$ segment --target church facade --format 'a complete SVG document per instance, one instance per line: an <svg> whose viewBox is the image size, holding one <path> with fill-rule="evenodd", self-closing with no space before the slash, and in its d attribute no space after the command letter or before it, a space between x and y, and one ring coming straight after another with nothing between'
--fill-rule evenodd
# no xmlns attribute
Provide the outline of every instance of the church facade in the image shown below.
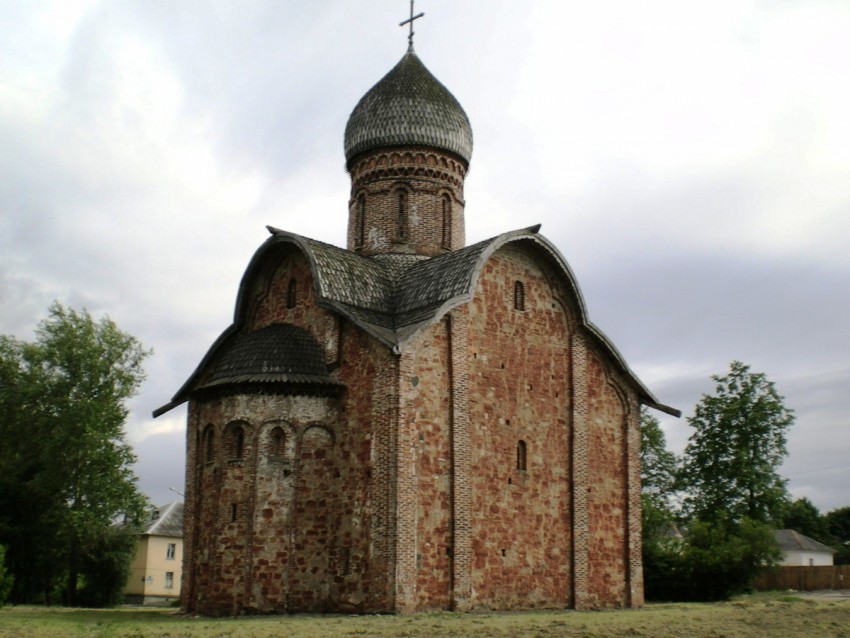
<svg viewBox="0 0 850 638"><path fill-rule="evenodd" d="M615 348L589 320L576 280L558 249L531 226L466 247L464 235L464 181L472 154L472 130L460 103L426 69L411 47L398 64L359 101L346 125L345 154L351 182L346 249L273 228L248 265L238 291L234 319L171 402L155 415L188 401L182 609L212 615L297 612L409 612L433 610L630 607L642 605L639 416L641 404L667 411L632 373Z"/></svg>

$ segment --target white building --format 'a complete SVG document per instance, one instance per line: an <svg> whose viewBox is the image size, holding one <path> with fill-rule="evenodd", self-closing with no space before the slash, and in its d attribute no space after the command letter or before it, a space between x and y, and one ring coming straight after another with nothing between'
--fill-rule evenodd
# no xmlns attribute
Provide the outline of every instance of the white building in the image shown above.
<svg viewBox="0 0 850 638"><path fill-rule="evenodd" d="M775 530L774 535L783 554L780 566L833 566L833 555L837 552L833 548L808 537L794 530Z"/></svg>

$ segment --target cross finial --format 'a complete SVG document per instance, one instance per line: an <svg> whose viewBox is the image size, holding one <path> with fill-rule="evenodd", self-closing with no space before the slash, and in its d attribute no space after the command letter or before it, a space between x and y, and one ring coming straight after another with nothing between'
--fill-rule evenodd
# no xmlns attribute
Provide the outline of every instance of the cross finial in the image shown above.
<svg viewBox="0 0 850 638"><path fill-rule="evenodd" d="M424 16L424 11L414 16L414 0L410 0L410 17L407 19L399 23L399 26L404 26L405 24L409 24L409 34L408 39L409 45L409 49L412 50L413 46L413 39L414 33L413 28L413 24L415 20Z"/></svg>

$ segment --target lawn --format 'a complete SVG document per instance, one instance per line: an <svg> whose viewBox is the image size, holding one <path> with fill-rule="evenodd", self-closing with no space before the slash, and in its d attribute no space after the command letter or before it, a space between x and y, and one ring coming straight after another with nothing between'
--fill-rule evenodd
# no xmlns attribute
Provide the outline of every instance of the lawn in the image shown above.
<svg viewBox="0 0 850 638"><path fill-rule="evenodd" d="M850 638L850 600L810 600L778 595L759 595L719 604L652 604L640 610L595 612L441 613L406 616L320 616L305 615L219 619L187 617L174 610L131 608L111 610L77 610L61 608L7 607L0 609L0 638L284 638L319 638L345 636L408 637L563 637L610 638L643 636L655 638L764 638Z"/></svg>

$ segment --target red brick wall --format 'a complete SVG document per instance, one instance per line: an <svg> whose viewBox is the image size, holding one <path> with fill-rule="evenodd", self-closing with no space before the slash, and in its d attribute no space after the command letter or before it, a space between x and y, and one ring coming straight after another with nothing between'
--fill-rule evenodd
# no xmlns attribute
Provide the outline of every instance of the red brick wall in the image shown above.
<svg viewBox="0 0 850 638"><path fill-rule="evenodd" d="M587 365L589 420L588 453L588 503L589 548L588 603L591 607L624 606L628 605L628 550L627 433L626 404L622 394L609 378L604 364L596 354L590 354Z"/></svg>
<svg viewBox="0 0 850 638"><path fill-rule="evenodd" d="M574 301L540 256L512 243L496 252L482 270L474 299L429 327L405 347L401 356L329 311L317 307L308 262L296 249L284 249L270 257L249 289L246 325L250 330L285 321L308 328L325 347L330 368L346 389L339 397L242 394L190 402L187 438L186 553L183 605L188 611L209 614L300 611L362 612L486 608L606 607L641 604L637 400L589 335L575 325ZM226 432L237 424L246 431L242 457L234 459ZM214 458L205 459L203 433L209 425L215 434ZM289 281L297 282L298 304L286 309ZM273 454L271 435L276 427L284 433L283 446ZM518 441L526 445L525 470L517 467ZM523 283L522 308L517 309L515 282Z"/></svg>
<svg viewBox="0 0 850 638"><path fill-rule="evenodd" d="M398 545L399 573L406 576L399 585L399 610L428 610L449 608L451 601L452 508L451 497L452 459L450 424L449 349L447 324L444 320L428 328L411 347L405 348L400 362L399 483L399 504L404 513L400 518Z"/></svg>
<svg viewBox="0 0 850 638"><path fill-rule="evenodd" d="M472 538L472 606L505 609L570 606L571 527L569 334L566 315L542 269L520 250L505 247L493 256L481 274L476 295L469 307L469 383L471 528ZM515 309L514 297L516 281L523 283L525 293L524 310ZM520 439L526 443L526 470L517 470L517 446Z"/></svg>
<svg viewBox="0 0 850 638"><path fill-rule="evenodd" d="M279 394L238 394L191 402L187 438L187 477L185 537L188 569L183 588L183 606L189 611L215 615L246 612L321 611L382 611L392 608L395 524L394 463L397 405L397 359L387 348L324 309L315 306L312 280L306 260L299 252L285 251L269 261L251 289L247 326L254 330L283 320L308 328L325 345L333 372L347 387L341 398ZM237 422L246 431L242 459L233 459L227 448L226 430ZM214 432L214 458L207 462L202 437L208 425ZM300 294L295 308L286 309L286 290L294 277ZM279 426L285 434L280 454L272 454L270 433Z"/></svg>
<svg viewBox="0 0 850 638"><path fill-rule="evenodd" d="M349 205L348 249L366 255L385 253L412 253L432 256L463 247L465 242L464 206L463 187L466 170L465 163L453 156L433 149L401 148L383 150L361 156L351 167L352 187ZM443 201L445 197L450 208L451 226L444 232L443 215ZM399 194L402 190L406 197L404 222L400 224L399 205ZM359 219L362 215L361 197L365 207L365 230L361 232Z"/></svg>

